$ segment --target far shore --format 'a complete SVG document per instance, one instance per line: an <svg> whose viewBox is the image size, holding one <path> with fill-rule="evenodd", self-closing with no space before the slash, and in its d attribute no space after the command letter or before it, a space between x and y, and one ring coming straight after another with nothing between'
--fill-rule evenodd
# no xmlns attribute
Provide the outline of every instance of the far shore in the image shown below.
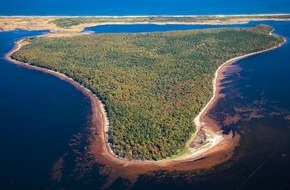
<svg viewBox="0 0 290 190"><path fill-rule="evenodd" d="M107 25L111 24L115 25L134 24L150 24L163 25L167 24L184 25L221 25L244 24L253 21L271 20L276 21L290 21L290 14L238 14L234 15L143 15L121 16L52 16L24 16L16 16L0 16L0 31L9 31L18 29L27 30L48 30L51 32L44 36L49 37L67 37L88 34L83 32L85 28L94 26L103 25ZM102 22L94 21L86 23L81 23L67 28L59 27L51 21L53 21L60 18L91 18L110 19L106 22ZM157 18L192 18L192 20L180 21L158 21L153 18L159 19ZM138 19L143 18L150 18L150 16L154 20L145 21L138 21ZM123 18L125 21L119 20ZM199 20L198 19L205 19L203 20ZM198 18L195 20L193 19Z"/></svg>
<svg viewBox="0 0 290 190"><path fill-rule="evenodd" d="M207 169L222 163L228 160L232 157L235 147L239 144L240 136L236 135L235 137L231 138L220 133L220 126L206 115L219 99L220 87L220 82L224 77L223 72L226 67L241 59L257 54L272 50L279 47L285 43L286 39L284 37L284 42L275 47L263 51L255 52L228 60L219 67L215 73L213 81L213 96L204 108L200 112L195 119L195 123L197 127L195 134L201 130L203 130L212 136L212 140L207 146L203 146L197 150L191 149L191 154L167 160L155 161L129 160L117 157L111 150L108 141L107 131L109 130L109 120L105 111L104 106L97 96L88 89L65 75L48 69L35 66L12 59L11 55L22 47L23 39L15 43L15 47L4 56L7 60L21 66L50 74L68 82L78 89L82 91L90 100L92 108L92 123L90 128L91 132L90 140L91 144L89 148L90 153L94 156L97 161L104 164L106 166L101 171L105 173L110 172L110 177L107 186L120 176L128 178L132 181L136 180L138 174L150 172L158 170L177 171L185 171ZM273 35L271 31L270 35Z"/></svg>
<svg viewBox="0 0 290 190"><path fill-rule="evenodd" d="M103 18L136 18L157 17L240 17L259 16L285 16L290 15L290 13L273 13L269 14L228 14L206 15L115 15L117 16L111 15L83 15L79 16L79 15L74 16L74 15L69 16L63 15L49 15L45 16L41 15L0 15L0 17L24 17L31 18L35 17L50 18L75 18L84 17Z"/></svg>

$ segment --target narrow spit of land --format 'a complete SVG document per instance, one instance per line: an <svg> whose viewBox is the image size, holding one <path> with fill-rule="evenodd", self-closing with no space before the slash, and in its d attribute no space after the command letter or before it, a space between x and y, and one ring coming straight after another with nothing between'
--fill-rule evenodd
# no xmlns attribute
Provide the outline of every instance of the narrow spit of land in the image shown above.
<svg viewBox="0 0 290 190"><path fill-rule="evenodd" d="M247 50L246 52L254 52L230 60L221 65L215 73L215 77L213 81L214 93L211 99L208 103L197 116L195 119L195 123L199 130L205 130L208 135L211 139L207 145L202 147L197 150L192 149L190 153L183 157L179 157L174 159L159 161L145 161L121 159L116 157L110 150L110 148L107 143L108 138L106 134L109 125L107 116L102 103L91 91L67 76L58 72L58 70L50 66L49 69L41 68L47 66L36 64L36 59L31 60L29 56L24 56L17 53L23 43L17 43L14 49L7 54L6 58L11 61L29 68L31 68L52 74L69 82L77 88L83 91L91 100L93 110L92 121L93 126L92 127L91 145L90 150L95 156L98 161L103 163L107 166L103 170L106 172L110 171L111 180L119 176L125 176L133 180L138 176L137 174L158 170L176 170L183 171L196 169L209 168L215 165L223 162L227 160L231 157L234 147L238 144L239 136L232 138L228 138L219 134L220 127L212 120L206 114L218 99L219 87L219 82L222 78L222 71L226 65L230 64L242 58L258 53L260 53L279 46L283 43L283 39L276 37L266 38L272 42L265 47L259 47L254 46L254 49ZM258 31L254 28L252 32L265 37L265 32ZM35 66L21 62L23 61L35 64L37 65ZM12 53L14 58L18 59L19 61L11 58ZM243 53L236 53L236 56ZM27 47L26 51L32 47ZM82 83L83 82L78 79L78 82ZM109 169L114 167L114 171ZM258 36L250 36L255 38ZM33 43L33 41L29 41L29 43ZM229 57L233 57L233 55L229 55ZM223 59L228 59L227 56ZM56 70L56 71L49 70L51 69ZM67 73L68 72L60 71L61 72Z"/></svg>
<svg viewBox="0 0 290 190"><path fill-rule="evenodd" d="M290 20L290 14L254 14L252 15L206 15L202 16L194 15L179 15L149 16L94 16L47 16L0 16L0 31L9 31L17 29L30 30L50 30L50 32L45 36L50 37L61 37L74 36L82 34L89 34L81 32L87 27L98 26L98 25L119 24L161 24L159 25L168 24L201 24L217 25L221 24L223 25L238 24L242 24L246 23L250 21L267 20Z"/></svg>

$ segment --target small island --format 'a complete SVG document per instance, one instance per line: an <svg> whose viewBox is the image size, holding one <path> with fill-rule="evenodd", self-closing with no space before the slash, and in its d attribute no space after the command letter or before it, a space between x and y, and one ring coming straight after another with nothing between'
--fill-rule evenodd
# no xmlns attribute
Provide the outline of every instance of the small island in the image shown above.
<svg viewBox="0 0 290 190"><path fill-rule="evenodd" d="M164 159L182 160L187 158L196 159L205 153L195 147L193 140L197 133L206 138L204 149L213 148L224 139L229 139L231 151L237 144L236 138L226 138L221 134L220 127L211 122L207 123L206 112L215 101L218 89L217 72L229 60L236 57L241 58L246 55L267 50L279 46L284 40L280 37L269 35L273 28L266 26L258 26L247 29L224 29L149 33L133 34L94 34L70 37L54 38L37 37L21 41L22 47L13 51L12 58L24 63L41 68L45 71L52 70L55 75L65 78L72 83L72 79L86 88L98 97L106 109L102 111L102 106L93 106L93 110L100 109L102 113L101 126L96 126L99 135L95 140L103 146L103 151L126 161L136 161L161 160L160 165L164 164ZM91 95L92 106L96 104L97 98ZM216 143L215 135L219 137ZM203 133L198 133L204 128ZM214 85L214 93L212 89Z"/></svg>

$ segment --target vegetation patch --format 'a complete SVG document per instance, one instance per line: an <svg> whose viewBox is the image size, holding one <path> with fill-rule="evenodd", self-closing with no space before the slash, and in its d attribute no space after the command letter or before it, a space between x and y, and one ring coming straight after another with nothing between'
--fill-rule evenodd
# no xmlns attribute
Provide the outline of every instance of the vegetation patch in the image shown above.
<svg viewBox="0 0 290 190"><path fill-rule="evenodd" d="M249 53L267 49L276 46L282 42L282 38L268 35L272 28L265 26L260 26L255 28L245 29L226 29L191 31L132 34L96 34L66 38L38 38L28 39L29 43L11 56L15 59L63 73L92 90L104 103L110 122L109 139L113 152L118 156L129 159L152 160L164 159L184 152L185 145L195 130L194 119L210 99L212 95L212 81L215 72L220 65L231 58Z"/></svg>
<svg viewBox="0 0 290 190"><path fill-rule="evenodd" d="M251 15L253 16L247 15L249 16L185 16L175 17L165 16L133 17L75 17L59 18L55 19L50 22L61 28L70 28L82 24L90 24L95 23L97 24L106 23L135 23L173 23L216 23L214 24L221 23L230 23L245 22L250 20L261 19L290 19L290 15Z"/></svg>

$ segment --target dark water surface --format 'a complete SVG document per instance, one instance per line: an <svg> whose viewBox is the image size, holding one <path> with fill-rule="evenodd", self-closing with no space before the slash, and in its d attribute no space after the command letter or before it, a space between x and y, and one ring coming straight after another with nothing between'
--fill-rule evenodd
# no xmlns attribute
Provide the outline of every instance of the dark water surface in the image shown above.
<svg viewBox="0 0 290 190"><path fill-rule="evenodd" d="M234 164L234 167L227 171L234 180L234 184L240 183L241 189L290 189L290 176L289 172L290 168L290 102L290 44L288 42L281 47L272 51L247 58L236 63L235 66L243 69L238 73L228 74L223 81L223 91L221 92L226 94L226 98L222 99L212 112L213 117L223 123L224 118L231 119L229 118L240 117L237 121L234 119L232 120L238 128L239 132L242 136L241 144L236 155L243 156L239 162ZM261 22L275 27L275 33L283 36L289 40L290 34L290 22Z"/></svg>
<svg viewBox="0 0 290 190"><path fill-rule="evenodd" d="M51 181L53 164L63 155L66 161L73 155L76 148L74 142L78 142L85 132L83 131L87 125L87 118L91 113L89 100L83 94L68 83L48 74L24 68L7 62L3 57L14 45L14 41L22 37L41 34L42 32L12 31L14 32L0 32L0 93L0 185L0 189L42 189L47 186L51 186Z"/></svg>
<svg viewBox="0 0 290 190"><path fill-rule="evenodd" d="M0 15L45 15L43 16L52 15L98 15L188 15L231 14L254 14L277 13L290 13L290 0L242 0L238 1L228 0L184 0L180 1L172 0L138 0L140 1L132 0L108 0L104 1L94 0L81 0L83 1L75 0L30 0L1 0L0 5Z"/></svg>
<svg viewBox="0 0 290 190"><path fill-rule="evenodd" d="M91 157L85 154L89 122L89 117L91 113L89 101L83 94L68 83L47 74L17 66L6 61L2 58L0 62L0 183L0 189L98 189L105 183L106 177L99 174L99 165L93 162ZM226 93L226 98L220 100L216 107L210 113L211 117L215 118L222 124L231 120L242 137L241 144L237 149L234 157L231 161L216 168L217 172L196 178L191 172L184 174L165 173L161 172L150 176L146 175L140 177L132 189L222 189L290 189L290 94L290 44L288 43L279 48L269 52L247 58L236 63L226 73L226 77L222 83L222 93ZM154 25L142 25L120 26L113 25L87 29L102 33L107 32L144 32L206 28L202 25L197 26L171 25L158 26ZM14 32L0 32L0 53L1 57L13 47L13 42L24 36L36 35L42 32L12 31ZM288 38L290 37L290 22L251 22L247 24L238 26L247 27L260 23L271 25L275 28L275 32ZM126 187L127 181L120 179L113 184L112 189L118 189Z"/></svg>

